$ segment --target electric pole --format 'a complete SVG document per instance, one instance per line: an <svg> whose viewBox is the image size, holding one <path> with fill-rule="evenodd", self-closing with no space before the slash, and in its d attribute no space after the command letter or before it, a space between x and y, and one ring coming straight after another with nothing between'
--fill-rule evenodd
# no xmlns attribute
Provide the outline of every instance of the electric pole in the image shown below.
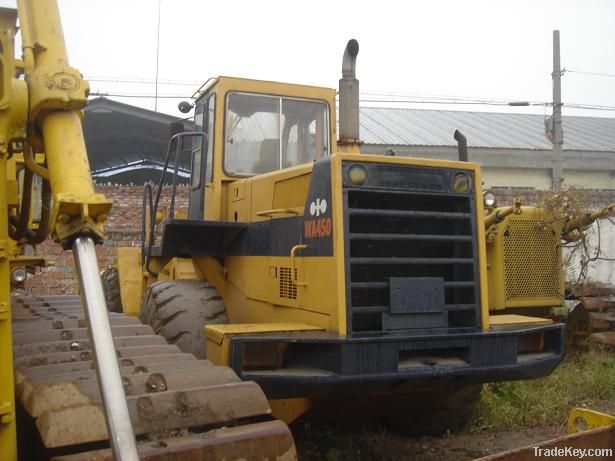
<svg viewBox="0 0 615 461"><path fill-rule="evenodd" d="M553 86L552 139L553 148L552 157L552 188L556 190L560 189L563 181L562 154L563 138L562 119L561 84L560 50L559 30L553 30L553 70L552 74Z"/></svg>

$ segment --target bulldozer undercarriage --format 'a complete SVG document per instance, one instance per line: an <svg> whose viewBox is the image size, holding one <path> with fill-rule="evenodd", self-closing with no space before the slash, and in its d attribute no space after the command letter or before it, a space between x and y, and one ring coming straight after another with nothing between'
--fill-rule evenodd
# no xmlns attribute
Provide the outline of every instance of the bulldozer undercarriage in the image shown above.
<svg viewBox="0 0 615 461"><path fill-rule="evenodd" d="M172 345L134 317L111 312L109 316L132 424L137 437L140 457L148 459L297 459L292 434L286 425L269 417L270 409L265 395L255 382L242 382L230 368L212 365L208 360L200 360ZM20 407L21 459L99 460L114 458L107 444L108 435L83 307L79 296L55 296L37 297L15 296L13 300L13 351L15 366L16 398ZM25 429L36 425L35 431Z"/></svg>

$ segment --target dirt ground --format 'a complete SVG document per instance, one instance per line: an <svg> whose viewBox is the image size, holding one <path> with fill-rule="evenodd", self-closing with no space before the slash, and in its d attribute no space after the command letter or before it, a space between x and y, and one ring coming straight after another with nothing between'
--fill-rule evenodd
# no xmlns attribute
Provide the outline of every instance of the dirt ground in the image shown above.
<svg viewBox="0 0 615 461"><path fill-rule="evenodd" d="M414 437L391 432L377 423L362 422L350 423L322 424L293 428L299 453L299 459L303 461L370 461L374 460L391 461L403 460L430 461L450 460L459 461L470 460L503 451L531 445L563 435L565 430L558 428L540 428L528 429L515 432L490 432L449 434L442 437Z"/></svg>

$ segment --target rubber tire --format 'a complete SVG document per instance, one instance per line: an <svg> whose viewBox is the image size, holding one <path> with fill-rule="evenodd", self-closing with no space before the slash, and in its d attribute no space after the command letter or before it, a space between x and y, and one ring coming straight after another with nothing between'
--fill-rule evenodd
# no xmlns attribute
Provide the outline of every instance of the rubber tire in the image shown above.
<svg viewBox="0 0 615 461"><path fill-rule="evenodd" d="M456 432L466 427L473 415L475 408L481 397L482 385L478 384L452 390L450 393L434 398L431 403L414 411L396 415L387 416L383 421L387 426L396 432L415 435L437 436L442 435L449 431Z"/></svg>
<svg viewBox="0 0 615 461"><path fill-rule="evenodd" d="M142 303L140 317L143 322L151 326L156 333L161 335L171 344L176 344L182 351L191 353L198 358L206 358L204 327L209 324L221 324L228 323L228 319L223 301L216 289L205 281L175 280L154 283L147 289Z"/></svg>
<svg viewBox="0 0 615 461"><path fill-rule="evenodd" d="M109 266L102 271L100 275L108 311L122 313L123 309L121 300L118 269L116 266Z"/></svg>

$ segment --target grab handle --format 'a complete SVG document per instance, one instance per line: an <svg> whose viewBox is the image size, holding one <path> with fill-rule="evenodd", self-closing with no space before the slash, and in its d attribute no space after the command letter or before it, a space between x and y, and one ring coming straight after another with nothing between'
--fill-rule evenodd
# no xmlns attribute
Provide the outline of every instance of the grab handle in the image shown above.
<svg viewBox="0 0 615 461"><path fill-rule="evenodd" d="M307 286L307 282L299 281L297 276L296 261L296 255L297 251L304 250L308 249L306 244L298 244L293 246L290 253L292 269L292 278L293 282L296 286L305 287Z"/></svg>

